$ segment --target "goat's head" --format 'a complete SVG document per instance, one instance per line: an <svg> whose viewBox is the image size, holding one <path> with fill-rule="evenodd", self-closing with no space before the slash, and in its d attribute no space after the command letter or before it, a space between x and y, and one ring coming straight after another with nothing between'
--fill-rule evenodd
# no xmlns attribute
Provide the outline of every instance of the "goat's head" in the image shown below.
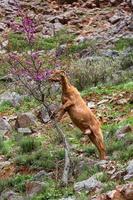
<svg viewBox="0 0 133 200"><path fill-rule="evenodd" d="M60 82L61 81L61 77L64 76L66 76L66 74L64 70L53 70L51 76L49 77L49 81L56 82Z"/></svg>

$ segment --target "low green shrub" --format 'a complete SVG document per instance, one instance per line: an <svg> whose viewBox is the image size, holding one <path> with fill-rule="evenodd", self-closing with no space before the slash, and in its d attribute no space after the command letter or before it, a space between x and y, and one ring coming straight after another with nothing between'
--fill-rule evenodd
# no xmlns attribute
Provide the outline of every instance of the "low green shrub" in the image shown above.
<svg viewBox="0 0 133 200"><path fill-rule="evenodd" d="M32 152L32 151L37 149L41 144L42 143L38 142L39 141L32 137L23 137L21 141L19 143L20 148L22 152L23 153L27 153Z"/></svg>

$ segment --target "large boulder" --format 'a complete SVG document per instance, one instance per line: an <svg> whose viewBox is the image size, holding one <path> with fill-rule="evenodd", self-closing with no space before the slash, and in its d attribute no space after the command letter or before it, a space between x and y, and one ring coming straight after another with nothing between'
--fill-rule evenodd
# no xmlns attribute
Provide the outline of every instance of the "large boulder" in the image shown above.
<svg viewBox="0 0 133 200"><path fill-rule="evenodd" d="M27 113L22 113L18 114L15 125L15 128L20 131L20 128L29 128L35 125L36 125L36 118L34 114L30 112L25 112Z"/></svg>
<svg viewBox="0 0 133 200"><path fill-rule="evenodd" d="M102 184L103 185L100 181L97 180L95 176L90 177L89 179L79 182L75 183L74 186L74 190L76 191L80 191L84 189L90 192L98 189L102 188Z"/></svg>

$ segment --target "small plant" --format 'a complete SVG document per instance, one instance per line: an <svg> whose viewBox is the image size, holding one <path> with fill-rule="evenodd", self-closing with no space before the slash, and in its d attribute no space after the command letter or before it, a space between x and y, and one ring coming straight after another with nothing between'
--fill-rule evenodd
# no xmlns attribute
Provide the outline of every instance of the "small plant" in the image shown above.
<svg viewBox="0 0 133 200"><path fill-rule="evenodd" d="M107 174L108 173L103 172L101 172L97 177L98 180L104 183L105 182L106 184L109 180L109 178Z"/></svg>
<svg viewBox="0 0 133 200"><path fill-rule="evenodd" d="M29 137L23 137L23 138L20 142L19 144L21 149L22 153L28 153L34 151L32 150L36 150L40 145L40 141L39 143L36 139L35 141L35 138Z"/></svg>

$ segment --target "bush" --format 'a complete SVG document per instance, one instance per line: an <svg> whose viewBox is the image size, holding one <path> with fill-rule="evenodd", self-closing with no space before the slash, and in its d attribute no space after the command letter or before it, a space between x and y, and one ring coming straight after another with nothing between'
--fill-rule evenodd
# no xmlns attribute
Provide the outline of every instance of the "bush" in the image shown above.
<svg viewBox="0 0 133 200"><path fill-rule="evenodd" d="M25 137L23 138L22 139L19 144L21 149L22 153L27 153L32 151L38 148L36 147L39 147L40 143L40 142L31 137Z"/></svg>
<svg viewBox="0 0 133 200"><path fill-rule="evenodd" d="M116 66L118 69L120 66L120 64L119 60L115 61L111 59L107 58L101 58L97 60L88 61L90 60L78 60L77 62L73 62L71 66L71 73L72 79L73 79L76 86L79 90L81 90L89 86L95 86L99 83L103 83L107 82L107 79L112 79L112 75L115 70Z"/></svg>
<svg viewBox="0 0 133 200"><path fill-rule="evenodd" d="M129 60L125 61L125 65L123 62L123 58L121 57L115 58L115 59L103 57L94 58L96 59L91 60L81 59L75 62L75 60L71 65L70 67L71 73L70 77L71 76L74 83L76 87L80 90L82 90L88 87L89 86L96 86L99 84L111 83L116 84L132 79L132 77L133 73L131 71L125 70L132 62L132 58ZM123 66L124 64L124 68Z"/></svg>

